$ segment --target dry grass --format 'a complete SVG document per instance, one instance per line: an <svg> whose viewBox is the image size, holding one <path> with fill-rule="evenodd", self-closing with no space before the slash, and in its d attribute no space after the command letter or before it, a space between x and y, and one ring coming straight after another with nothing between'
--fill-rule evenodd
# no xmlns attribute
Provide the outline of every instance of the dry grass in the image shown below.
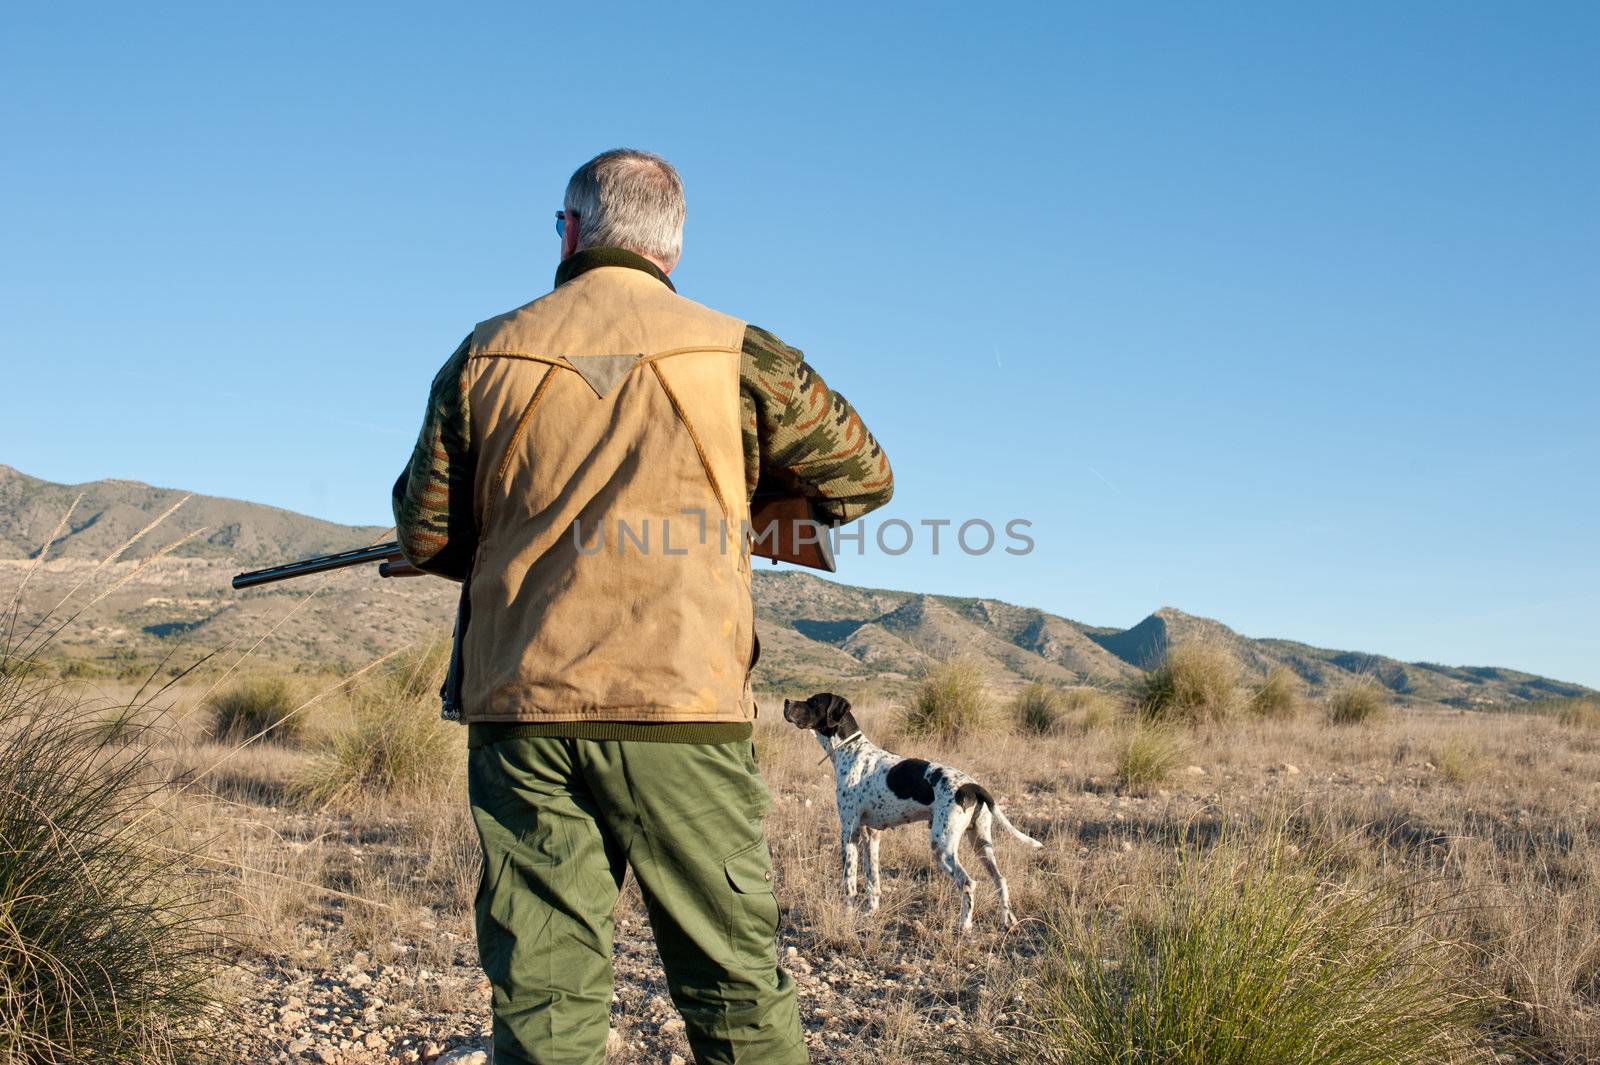
<svg viewBox="0 0 1600 1065"><path fill-rule="evenodd" d="M1010 710L1013 723L1021 731L1038 735L1050 735L1060 732L1067 724L1068 703L1058 688L1045 682L1034 682L1025 686L1013 700Z"/></svg>
<svg viewBox="0 0 1600 1065"><path fill-rule="evenodd" d="M1124 731L1116 746L1114 773L1119 789L1135 794L1144 794L1169 779L1185 758L1186 743L1174 727L1159 724L1141 723Z"/></svg>
<svg viewBox="0 0 1600 1065"><path fill-rule="evenodd" d="M1303 704L1302 685L1294 673L1286 667L1278 666L1271 669L1250 693L1246 705L1250 712L1261 719L1284 720L1297 716Z"/></svg>
<svg viewBox="0 0 1600 1065"><path fill-rule="evenodd" d="M1058 945L1101 951L1107 994L1139 987L1172 1018L1204 1008L1243 1023L1222 976L1303 995L1311 960L1341 957L1329 947L1272 956L1293 964L1218 949L1206 995L1186 1002L1157 966L1128 967L1160 947L1202 966L1197 942L1213 943L1252 910L1229 911L1213 892L1250 863L1239 852L1280 837L1305 848L1271 898L1289 898L1310 867L1323 893L1301 897L1313 914L1324 901L1390 899L1383 884L1418 884L1393 938L1424 959L1438 942L1462 944L1437 957L1450 985L1495 991L1487 1022L1449 1028L1466 1040L1492 1038L1505 1061L1600 1061L1600 789L1600 750L1553 716L1409 710L1372 718L1360 729L1330 728L1321 714L1271 721L1243 715L1223 729L1078 728L1071 716L1116 697L1066 690L1069 728L1043 736L988 729L957 737L891 737L896 709L857 705L866 733L901 753L957 764L980 778L1024 830L1048 842L1039 853L1000 840L999 855L1025 926L1007 936L996 927L993 893L979 869L976 933L963 939L952 928L959 900L949 880L932 868L921 825L884 835L884 909L870 917L846 906L839 876L832 780L811 737L763 712L755 740L775 804L767 826L786 915L780 941L799 988L815 1061L892 1065L994 1053L1007 1032L1033 1032L1035 1042L999 1045L1009 1062L1098 1060L1051 1056L1041 1026L1064 969ZM222 884L246 911L254 937L232 986L241 998L235 1038L251 1060L271 1060L298 1032L277 1020L287 995L336 1009L352 972L372 973L383 1002L376 1016L391 1045L353 1062L393 1060L404 1046L474 1034L486 1022L486 1000L471 948L470 906L478 852L456 779L438 791L359 792L326 807L295 806L291 794L317 750L255 745L201 781L209 801L191 806L192 832L210 846ZM637 894L629 889L619 907L618 1003L612 1021L628 1043L612 1060L635 1065L688 1055L681 1036L659 1026L663 985ZM1184 748L1160 783L1130 789L1119 776L1133 736L1175 738ZM1457 998L1393 994L1382 1000L1400 1029L1432 1026ZM1326 1015L1363 1023L1349 966L1328 976ZM225 748L180 745L175 754L200 767L214 763ZM1468 1022L1483 1004L1477 993L1445 1018ZM451 726L447 764L458 765L463 733ZM1333 855L1317 856L1313 840L1344 839ZM331 735L346 727L332 710L320 726ZM1069 1016L1096 1017L1092 998ZM397 677L373 685L395 692Z"/></svg>
<svg viewBox="0 0 1600 1065"><path fill-rule="evenodd" d="M1482 756L1475 746L1458 738L1452 738L1440 750L1436 759L1436 766L1442 780L1452 784L1462 784L1476 777L1482 769Z"/></svg>
<svg viewBox="0 0 1600 1065"><path fill-rule="evenodd" d="M1427 952L1435 942L1460 942L1439 971L1497 991L1492 1020L1471 1030L1494 1038L1507 1061L1585 1061L1600 1055L1600 844L1600 755L1550 716L1406 711L1370 720L1363 729L1331 729L1318 714L1280 722L1243 717L1223 729L1138 731L1179 739L1186 749L1154 795L1111 790L1129 734L1120 729L1018 735L991 729L954 739L890 737L896 710L857 705L864 729L903 754L948 761L979 776L1023 829L1048 842L1040 853L1000 841L1000 858L1025 927L1007 936L997 928L992 891L980 872L976 933L955 935L956 892L929 862L925 827L911 826L884 834L884 908L870 917L845 905L839 874L832 780L812 739L764 712L755 739L775 804L767 825L786 917L781 934L818 1061L903 1065L971 1053L971 1039L1020 1027L1037 1033L1053 943L1095 943L1106 958L1138 958L1138 948L1192 946L1199 931L1244 919L1210 894L1242 860L1212 827L1226 818L1240 847L1280 837L1287 820L1298 844L1338 837L1346 842L1332 855L1291 864L1275 898L1289 898L1309 864L1323 893L1305 902L1388 899L1383 884L1425 883L1394 940ZM210 782L235 805L207 807L208 830L236 870L230 876L262 932L262 950L304 976L292 988L337 986L354 958L368 957L397 983L383 993L394 1030L421 1039L477 1030L487 1015L471 949L470 896L476 881L476 844L459 796L394 793L307 812L280 803L312 752L265 748L237 760L237 776ZM619 1000L613 1023L629 1042L617 1062L642 1063L688 1054L679 1037L658 1027L653 997L665 994L638 898L630 891L619 906ZM1458 999L1389 998L1390 1013L1414 1027ZM1221 953L1213 977L1259 961L1255 987L1272 986L1266 960ZM1277 976L1304 992L1297 960L1340 957L1289 953ZM1442 768L1453 743L1471 756L1473 768L1459 776ZM1344 988L1328 1015L1351 1018L1351 986L1329 977L1329 988ZM1052 1060L1012 1046L1012 1062ZM1211 1009L1229 1008L1214 978ZM248 1020L258 1046L269 1022ZM1171 772L1186 760L1206 773ZM345 891L368 901L355 904L327 891ZM260 983L246 983L245 997L264 995Z"/></svg>
<svg viewBox="0 0 1600 1065"><path fill-rule="evenodd" d="M259 737L270 742L293 743L302 732L304 717L295 715L303 700L287 676L266 673L241 678L209 696L206 704L211 716L211 733L218 741L235 743Z"/></svg>
<svg viewBox="0 0 1600 1065"><path fill-rule="evenodd" d="M996 717L995 706L987 688L988 680L983 667L971 658L956 656L935 665L921 682L901 721L901 728L907 735L948 740L979 732L993 725Z"/></svg>
<svg viewBox="0 0 1600 1065"><path fill-rule="evenodd" d="M1327 716L1331 724L1346 726L1364 724L1384 715L1389 707L1389 700L1386 690L1373 679L1362 678L1336 691L1329 697Z"/></svg>
<svg viewBox="0 0 1600 1065"><path fill-rule="evenodd" d="M1600 699L1588 698L1577 698L1563 701L1556 713L1557 720L1563 725L1570 728L1591 729L1600 729Z"/></svg>
<svg viewBox="0 0 1600 1065"><path fill-rule="evenodd" d="M360 685L347 696L344 714L332 718L297 781L297 792L314 805L389 797L440 797L461 780L460 726L440 719L437 690L449 657L432 648L402 659L378 677Z"/></svg>
<svg viewBox="0 0 1600 1065"><path fill-rule="evenodd" d="M91 1061L119 1065L160 1065L188 1059L204 1042L214 1015L211 983L218 927L198 854L173 830L171 789L161 751L171 734L168 693L152 681L124 699L103 698L41 666L52 641L84 608L65 604L33 624L23 622L18 597L0 613L0 1061L22 1065L61 1065Z"/></svg>
<svg viewBox="0 0 1600 1065"><path fill-rule="evenodd" d="M1061 694L1066 714L1079 732L1088 733L1108 729L1115 725L1126 709L1125 700L1113 693L1096 687L1077 687L1067 689Z"/></svg>
<svg viewBox="0 0 1600 1065"><path fill-rule="evenodd" d="M1419 883L1409 879L1350 873L1362 865L1360 852L1307 851L1270 823L1249 828L1186 826L1175 856L1140 883L1120 910L1086 912L1062 898L1047 924L1032 978L1021 985L1019 1019L992 1039L977 1036L980 1059L1086 1065L1279 1065L1283 1063L1446 1065L1495 1061L1486 1025L1496 1004L1489 993L1471 980L1464 952L1443 938L1437 903L1419 902Z"/></svg>
<svg viewBox="0 0 1600 1065"><path fill-rule="evenodd" d="M1224 647L1203 641L1179 644L1168 649L1161 663L1144 674L1134 685L1134 699L1143 717L1149 721L1186 722L1215 721L1227 718L1235 708L1240 668L1234 656Z"/></svg>

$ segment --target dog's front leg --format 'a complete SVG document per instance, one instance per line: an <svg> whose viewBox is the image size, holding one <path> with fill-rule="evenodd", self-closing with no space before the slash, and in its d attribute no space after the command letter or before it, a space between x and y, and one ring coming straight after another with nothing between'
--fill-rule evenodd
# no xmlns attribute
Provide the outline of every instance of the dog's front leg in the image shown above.
<svg viewBox="0 0 1600 1065"><path fill-rule="evenodd" d="M872 829L862 829L865 840L865 851L863 860L866 894L866 912L873 913L879 908L881 899L879 869L879 844L881 831Z"/></svg>
<svg viewBox="0 0 1600 1065"><path fill-rule="evenodd" d="M856 841L861 829L858 825L851 824L843 827L841 833L841 854L844 888L847 899L854 900L857 896L857 880L859 849Z"/></svg>

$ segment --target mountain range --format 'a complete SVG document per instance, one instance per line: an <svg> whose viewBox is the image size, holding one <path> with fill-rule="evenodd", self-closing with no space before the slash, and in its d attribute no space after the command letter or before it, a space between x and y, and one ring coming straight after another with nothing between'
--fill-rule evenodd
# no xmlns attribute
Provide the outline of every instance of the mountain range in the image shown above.
<svg viewBox="0 0 1600 1065"><path fill-rule="evenodd" d="M172 653L178 661L220 648L312 668L350 668L415 640L447 634L457 598L455 585L435 578L379 580L371 567L234 592L227 583L233 572L381 541L390 535L383 527L346 526L255 503L185 493L120 479L70 486L43 481L0 464L0 602L7 602L29 571L24 615L49 608L82 580L89 589L119 585L56 640L55 654L90 661L139 661ZM1462 707L1506 706L1531 700L1592 694L1584 686L1499 667L1448 666L1241 635L1220 622L1164 606L1128 629L1085 624L1042 610L996 600L855 587L796 570L756 570L754 589L762 655L756 678L759 687L798 691L824 686L889 695L902 691L933 662L958 653L981 661L996 688L1008 690L1034 678L1062 684L1120 685L1157 662L1168 646L1196 639L1222 644L1252 673L1285 665L1317 696L1364 675L1383 683L1400 703ZM177 510L109 566L98 563L180 500ZM155 552L192 530L204 530L166 556L141 567ZM69 507L71 516L41 565L33 562Z"/></svg>

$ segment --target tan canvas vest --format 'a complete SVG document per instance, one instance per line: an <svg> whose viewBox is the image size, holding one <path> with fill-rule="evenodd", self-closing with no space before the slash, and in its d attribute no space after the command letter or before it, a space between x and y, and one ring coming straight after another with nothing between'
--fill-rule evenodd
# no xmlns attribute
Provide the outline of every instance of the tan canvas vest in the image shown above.
<svg viewBox="0 0 1600 1065"><path fill-rule="evenodd" d="M606 265L589 270L531 304L480 324L474 333L464 380L478 455L474 497L481 535L470 586L471 615L464 642L463 717L468 722L537 721L731 722L755 716L749 682L754 640L749 561L742 534L747 519L739 380L744 323L687 300L641 269Z"/></svg>

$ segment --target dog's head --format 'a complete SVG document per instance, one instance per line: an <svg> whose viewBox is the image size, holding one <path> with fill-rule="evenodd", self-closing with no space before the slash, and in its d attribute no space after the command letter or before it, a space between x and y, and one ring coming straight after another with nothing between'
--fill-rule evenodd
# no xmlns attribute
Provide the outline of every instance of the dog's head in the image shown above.
<svg viewBox="0 0 1600 1065"><path fill-rule="evenodd" d="M859 731L852 715L850 702L842 696L827 692L815 694L804 701L784 700L784 718L798 728L812 730L824 736L845 739Z"/></svg>

